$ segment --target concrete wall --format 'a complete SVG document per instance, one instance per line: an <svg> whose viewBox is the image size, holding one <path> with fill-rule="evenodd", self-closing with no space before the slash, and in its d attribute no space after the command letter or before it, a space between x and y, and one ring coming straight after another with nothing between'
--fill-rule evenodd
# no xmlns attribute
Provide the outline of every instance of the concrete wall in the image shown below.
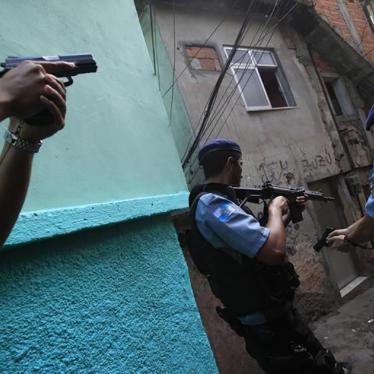
<svg viewBox="0 0 374 374"><path fill-rule="evenodd" d="M222 136L240 140L244 155L244 184L258 184L267 179L275 183L286 183L299 184L328 177L339 173L340 168L335 159L335 151L332 145L331 132L327 131L318 108L318 97L310 83L304 67L297 58L294 47L287 44L278 28L268 43L270 35L269 31L261 44L257 43L256 31L267 19L260 15L251 19L251 28L241 44L245 46L253 46L255 41L257 46L272 48L278 57L296 101L296 108L258 112L246 112L241 97L236 101L239 93L236 89L231 104L223 114L219 114L207 133L211 137ZM185 67L186 61L183 49L183 44L202 44L209 34L222 19L223 14L199 10L183 9L176 9L176 37L178 44L177 55L177 74ZM199 123L199 119L220 72L210 72L188 71L178 81L194 127ZM210 45L215 46L221 60L225 61L223 45L232 45L243 18L242 12L236 15L226 15L225 22L210 39ZM158 23L169 54L173 54L172 31L169 26L172 14L170 9L159 7L158 12ZM235 83L228 74L222 85L221 94L231 92ZM235 107L224 127L220 130L227 115L236 100ZM217 107L220 100L220 95L217 100Z"/></svg>
<svg viewBox="0 0 374 374"><path fill-rule="evenodd" d="M216 372L216 366L198 314L188 281L187 269L170 218L170 212L187 206L187 190L176 147L168 125L168 120L133 2L125 0L115 0L105 3L98 0L73 1L21 0L16 2L3 1L0 31L1 61L8 55L45 55L90 52L95 55L99 67L98 74L77 77L68 92L69 112L65 130L46 142L35 160L30 189L24 209L1 257L0 313L2 317L0 372L93 372L98 373L185 372Z"/></svg>

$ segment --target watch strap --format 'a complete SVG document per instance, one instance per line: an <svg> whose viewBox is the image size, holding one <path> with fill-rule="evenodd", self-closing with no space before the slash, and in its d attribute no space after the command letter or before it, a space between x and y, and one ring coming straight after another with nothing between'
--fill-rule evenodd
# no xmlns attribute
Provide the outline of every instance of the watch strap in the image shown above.
<svg viewBox="0 0 374 374"><path fill-rule="evenodd" d="M30 141L19 137L18 134L12 132L7 129L6 129L4 134L4 138L6 142L12 146L25 152L32 153L38 153L39 150L42 144L42 141Z"/></svg>

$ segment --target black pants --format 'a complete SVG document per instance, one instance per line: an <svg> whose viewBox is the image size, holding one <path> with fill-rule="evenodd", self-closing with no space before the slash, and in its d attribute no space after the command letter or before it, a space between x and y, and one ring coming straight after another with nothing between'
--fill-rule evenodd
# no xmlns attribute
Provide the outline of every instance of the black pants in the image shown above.
<svg viewBox="0 0 374 374"><path fill-rule="evenodd" d="M329 351L325 350L308 326L303 322L294 308L278 319L262 325L254 326L243 326L243 336L246 342L246 349L251 356L256 359L263 370L268 374L322 374L339 373L334 369L336 361L334 357Z"/></svg>

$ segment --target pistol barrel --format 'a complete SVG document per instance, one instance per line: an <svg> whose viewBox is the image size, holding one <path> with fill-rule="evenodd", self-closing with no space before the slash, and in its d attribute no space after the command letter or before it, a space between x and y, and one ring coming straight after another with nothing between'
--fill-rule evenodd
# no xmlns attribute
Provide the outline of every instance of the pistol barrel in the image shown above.
<svg viewBox="0 0 374 374"><path fill-rule="evenodd" d="M65 77L66 75L73 76L80 74L87 73L93 73L97 71L97 65L95 60L92 54L71 54L73 55L49 56L42 56L34 57L36 56L22 57L7 57L5 62L1 63L0 66L4 68L6 72L7 71L16 67L23 61L46 62L71 62L75 64L75 69L71 70L68 72L64 71L58 72L54 74L58 77Z"/></svg>

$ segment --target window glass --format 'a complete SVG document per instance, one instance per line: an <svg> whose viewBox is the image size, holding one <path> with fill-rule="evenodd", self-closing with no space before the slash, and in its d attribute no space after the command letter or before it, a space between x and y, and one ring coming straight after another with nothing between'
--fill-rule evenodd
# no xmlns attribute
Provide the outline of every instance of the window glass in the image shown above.
<svg viewBox="0 0 374 374"><path fill-rule="evenodd" d="M249 107L269 107L269 103L265 93L261 82L256 69L242 69L238 68L234 70L237 78L239 82L239 86L244 97L246 105Z"/></svg>
<svg viewBox="0 0 374 374"><path fill-rule="evenodd" d="M351 101L349 94L343 81L343 79L339 78L334 81L333 81L332 85L336 96L340 106L342 110L342 114L346 116L354 116L356 113L355 109Z"/></svg>
<svg viewBox="0 0 374 374"><path fill-rule="evenodd" d="M287 102L287 106L294 107L296 106L296 103L291 91L291 89L283 72L279 67L276 71L276 76L279 83L280 90L281 90Z"/></svg>
<svg viewBox="0 0 374 374"><path fill-rule="evenodd" d="M256 64L260 65L277 66L277 64L273 57L272 53L269 51L263 51L257 50L252 52Z"/></svg>
<svg viewBox="0 0 374 374"><path fill-rule="evenodd" d="M244 49L238 49L235 53L233 59L231 63L234 64L251 64L252 62L249 54L247 49L243 50ZM232 48L225 48L225 50L227 57L228 57L231 52Z"/></svg>

